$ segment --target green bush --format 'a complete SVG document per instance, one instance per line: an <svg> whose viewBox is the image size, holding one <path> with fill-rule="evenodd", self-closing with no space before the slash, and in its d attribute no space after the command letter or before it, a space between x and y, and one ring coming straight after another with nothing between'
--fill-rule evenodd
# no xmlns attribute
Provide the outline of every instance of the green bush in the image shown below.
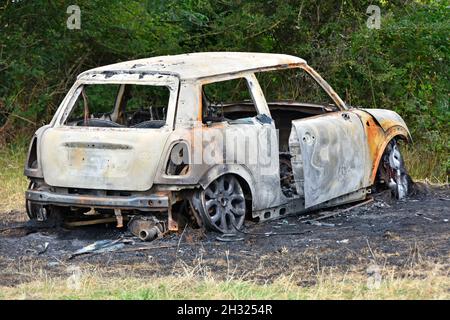
<svg viewBox="0 0 450 320"><path fill-rule="evenodd" d="M250 0L184 0L111 1L103 0L76 0L81 9L81 30L66 29L67 8L73 1L18 0L5 2L0 9L0 142L9 142L24 134L29 135L38 127L49 121L77 74L92 67L138 58L195 51L255 51L294 54L305 59L324 76L349 105L393 109L405 118L415 140L429 151L448 159L449 79L449 39L450 23L448 1L417 0L401 1L382 1ZM366 10L369 4L378 4L381 8L381 30L366 28ZM448 171L448 160L443 162L441 172Z"/></svg>

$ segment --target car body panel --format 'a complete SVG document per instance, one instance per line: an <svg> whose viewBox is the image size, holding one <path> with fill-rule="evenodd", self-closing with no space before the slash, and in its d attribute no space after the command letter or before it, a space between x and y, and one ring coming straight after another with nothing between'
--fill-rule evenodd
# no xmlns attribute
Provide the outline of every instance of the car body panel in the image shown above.
<svg viewBox="0 0 450 320"><path fill-rule="evenodd" d="M303 183L303 193L305 200L305 209L360 189L369 185L366 173L368 165L368 153L365 138L364 129L358 116L351 112L337 112L325 115L293 121L290 142L292 156L302 162L302 166L293 166L293 173L298 185ZM295 148L294 144L299 144L301 148ZM298 159L300 153L301 159Z"/></svg>
<svg viewBox="0 0 450 320"><path fill-rule="evenodd" d="M360 109L372 115L376 120L384 131L386 131L395 126L399 126L406 129L408 135L408 139L412 141L409 131L407 128L406 124L402 118L395 111L383 109Z"/></svg>
<svg viewBox="0 0 450 320"><path fill-rule="evenodd" d="M41 138L41 157L46 160L42 162L42 168L45 181L48 185L61 187L115 190L131 190L144 191L151 188L163 149L171 130L165 128L149 130L141 129L103 128L60 127L48 129Z"/></svg>
<svg viewBox="0 0 450 320"><path fill-rule="evenodd" d="M122 74L132 72L137 74L141 73L155 72L175 75L182 80L192 80L205 79L210 77L227 76L247 71L280 67L282 66L306 64L305 60L291 55L279 54L244 52L199 52L186 54L162 56L122 62L89 70L79 75L79 79L91 74L98 74L106 72L120 76Z"/></svg>
<svg viewBox="0 0 450 320"><path fill-rule="evenodd" d="M360 117L365 128L367 141L366 141L369 151L369 157L371 165L370 170L369 180L372 185L375 181L376 175L380 160L387 144L393 139L397 137L411 144L412 138L406 125L402 118L394 111L382 109L352 109L352 111Z"/></svg>

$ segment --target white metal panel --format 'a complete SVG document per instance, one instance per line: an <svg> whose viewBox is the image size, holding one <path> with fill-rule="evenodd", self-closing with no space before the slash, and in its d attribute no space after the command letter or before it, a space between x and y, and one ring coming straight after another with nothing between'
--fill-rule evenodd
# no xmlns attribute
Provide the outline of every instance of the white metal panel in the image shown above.
<svg viewBox="0 0 450 320"><path fill-rule="evenodd" d="M349 193L366 186L365 173L369 166L367 142L362 124L358 116L350 112L338 112L331 114L292 121L292 130L295 130L300 146L300 151L297 147L297 152L301 152L302 166L293 167L296 180L304 180L304 186L305 208L310 207ZM294 147L291 134L291 153ZM298 171L303 167L303 172Z"/></svg>
<svg viewBox="0 0 450 320"><path fill-rule="evenodd" d="M176 55L162 56L123 62L115 64L104 66L86 71L79 76L79 79L90 73L100 73L106 71L121 71L146 72L146 71L168 73L177 75L182 79L193 79L252 70L262 68L274 67L291 64L306 64L306 60L293 56L281 54L238 52L202 52L200 53L193 53Z"/></svg>
<svg viewBox="0 0 450 320"><path fill-rule="evenodd" d="M109 128L81 127L57 127L46 130L42 137L41 150L42 168L46 183L52 186L93 189L146 191L151 188L161 157L167 139L171 132L169 128L165 127L158 129Z"/></svg>

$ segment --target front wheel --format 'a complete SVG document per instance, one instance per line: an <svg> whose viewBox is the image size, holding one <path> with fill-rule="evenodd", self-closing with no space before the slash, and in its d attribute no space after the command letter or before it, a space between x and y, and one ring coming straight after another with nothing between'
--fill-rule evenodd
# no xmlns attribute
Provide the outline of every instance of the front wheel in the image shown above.
<svg viewBox="0 0 450 320"><path fill-rule="evenodd" d="M405 198L408 194L411 188L412 180L408 174L398 145L395 139L390 141L385 150L380 163L378 171L378 181L388 187L396 198L400 200Z"/></svg>

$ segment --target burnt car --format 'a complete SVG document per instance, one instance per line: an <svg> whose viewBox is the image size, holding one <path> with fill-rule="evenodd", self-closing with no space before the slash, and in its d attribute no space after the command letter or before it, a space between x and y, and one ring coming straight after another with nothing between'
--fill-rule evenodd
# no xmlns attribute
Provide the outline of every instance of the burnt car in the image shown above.
<svg viewBox="0 0 450 320"><path fill-rule="evenodd" d="M119 63L88 70L80 75L61 103L50 123L37 130L31 142L24 174L31 180L26 195L26 207L29 218L41 221L64 221L76 225L112 221L121 227L126 221L133 232L146 239L171 230L178 230L180 223L193 223L225 234L241 229L246 219L263 221L294 213L301 213L363 200L376 188L390 188L398 199L404 198L408 192L409 178L405 169L398 142L412 140L407 126L398 114L390 110L349 107L322 77L301 58L284 54L209 52L157 57Z"/></svg>

